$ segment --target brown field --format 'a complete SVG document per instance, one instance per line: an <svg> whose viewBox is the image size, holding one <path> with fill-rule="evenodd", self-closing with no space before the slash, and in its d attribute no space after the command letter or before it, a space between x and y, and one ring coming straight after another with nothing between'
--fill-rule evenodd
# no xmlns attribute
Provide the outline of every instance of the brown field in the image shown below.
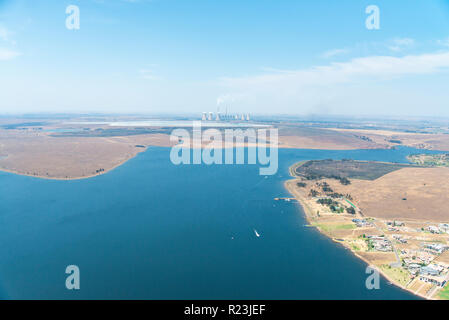
<svg viewBox="0 0 449 320"><path fill-rule="evenodd" d="M281 127L279 130L279 147L284 148L319 149L336 150L368 149L389 148L388 144L384 143L379 143L362 139L362 135L357 134L350 132L336 132L332 130L317 128L300 127Z"/></svg>
<svg viewBox="0 0 449 320"><path fill-rule="evenodd" d="M433 221L440 222L449 221L449 210L446 210L447 206L447 196L449 193L449 168L404 168L385 175L373 181L359 180L351 180L351 184L347 186L341 185L338 181L330 179L326 180L336 191L346 194L347 193L351 194L354 199L355 204L360 208L365 216L387 219L399 219Z"/></svg>
<svg viewBox="0 0 449 320"><path fill-rule="evenodd" d="M449 251L445 251L445 252L440 255L440 256L435 259L435 261L447 264L449 265Z"/></svg>
<svg viewBox="0 0 449 320"><path fill-rule="evenodd" d="M136 145L149 146L169 146L169 136L162 134L153 134L118 137L53 137L45 133L38 133L26 131L10 130L0 130L0 170L40 177L58 179L71 179L88 177L98 174L95 170L104 169L101 173L109 171L145 150L147 148L136 147Z"/></svg>
<svg viewBox="0 0 449 320"><path fill-rule="evenodd" d="M401 145L412 147L419 149L437 150L444 151L449 151L449 135L440 133L436 134L428 134L407 132L380 130L369 130L349 129L329 128L329 130L340 133L353 134L359 136L364 135L373 141L373 143L390 147ZM399 140L402 143L394 143L390 141Z"/></svg>
<svg viewBox="0 0 449 320"><path fill-rule="evenodd" d="M357 256L358 255L364 260L370 264L377 265L389 264L390 263L396 261L396 260L395 256L393 252L357 252Z"/></svg>
<svg viewBox="0 0 449 320"><path fill-rule="evenodd" d="M431 289L433 285L425 283L415 280L410 284L410 285L408 289L414 293L421 296L425 297Z"/></svg>

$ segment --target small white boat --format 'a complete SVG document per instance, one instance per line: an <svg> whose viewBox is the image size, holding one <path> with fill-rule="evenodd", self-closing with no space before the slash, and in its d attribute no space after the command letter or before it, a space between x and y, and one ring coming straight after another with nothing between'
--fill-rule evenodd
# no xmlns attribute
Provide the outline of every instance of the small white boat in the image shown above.
<svg viewBox="0 0 449 320"><path fill-rule="evenodd" d="M254 229L254 232L257 237L260 237L260 235L257 231L257 230Z"/></svg>

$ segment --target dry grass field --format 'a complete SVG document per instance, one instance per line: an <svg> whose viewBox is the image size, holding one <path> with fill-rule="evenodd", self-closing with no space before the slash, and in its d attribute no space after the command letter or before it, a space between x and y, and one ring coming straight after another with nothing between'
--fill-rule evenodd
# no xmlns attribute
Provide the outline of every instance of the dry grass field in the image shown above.
<svg viewBox="0 0 449 320"><path fill-rule="evenodd" d="M449 134L428 134L424 133L402 132L398 131L376 130L345 129L333 128L329 128L330 131L341 133L352 134L358 136L364 136L370 139L375 144L391 147L401 145L412 147L419 149L437 150L444 151L449 151Z"/></svg>
<svg viewBox="0 0 449 320"><path fill-rule="evenodd" d="M351 184L346 186L341 185L338 181L330 179L326 180L336 191L344 194L349 193L353 197L356 204L362 211L364 215L371 217L387 219L398 219L434 221L437 222L449 221L449 209L447 206L447 202L449 191L449 168L404 168L399 170L389 173L373 181L359 180L351 180Z"/></svg>
<svg viewBox="0 0 449 320"><path fill-rule="evenodd" d="M0 169L20 174L58 179L71 179L89 177L112 169L130 159L146 149L138 146L166 146L170 143L168 135L160 134L153 134L117 137L53 137L46 133L12 130L0 130ZM104 171L96 171L104 168Z"/></svg>
<svg viewBox="0 0 449 320"><path fill-rule="evenodd" d="M279 146L282 148L318 149L337 150L370 149L388 148L389 147L387 143L379 143L365 139L363 135L351 132L342 132L319 128L300 127L280 127L279 132Z"/></svg>

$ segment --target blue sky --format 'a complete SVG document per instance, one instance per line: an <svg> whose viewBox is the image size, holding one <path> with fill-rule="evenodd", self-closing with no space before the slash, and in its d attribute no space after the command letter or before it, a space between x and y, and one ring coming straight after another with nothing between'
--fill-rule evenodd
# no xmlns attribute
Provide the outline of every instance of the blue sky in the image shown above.
<svg viewBox="0 0 449 320"><path fill-rule="evenodd" d="M179 113L224 110L227 106L231 111L258 113L377 115L410 115L449 116L449 0L344 1L295 1L205 0L201 1L157 0L0 0L0 113L27 112L64 112ZM365 26L367 5L377 5L380 10L380 30L368 30ZM80 30L68 30L65 25L67 5L77 5L80 10Z"/></svg>

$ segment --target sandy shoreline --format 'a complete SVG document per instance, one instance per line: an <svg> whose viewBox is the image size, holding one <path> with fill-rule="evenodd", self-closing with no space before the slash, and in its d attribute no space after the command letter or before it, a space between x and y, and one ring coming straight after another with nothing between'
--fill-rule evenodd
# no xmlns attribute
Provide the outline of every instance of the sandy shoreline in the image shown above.
<svg viewBox="0 0 449 320"><path fill-rule="evenodd" d="M394 285L402 289L415 295L425 299L430 299L426 297L409 290L402 285L396 282L378 267L373 265L365 258L361 256L356 252L335 239L319 227L315 228L323 235L329 238L334 242L341 246L345 249L351 252L354 256L358 258L372 268L378 271L389 283ZM294 178L288 180L284 182L284 186L287 191L295 198L301 206L304 212L304 215L308 223L312 223L309 216L313 216L311 210L304 200L302 196L297 192L295 190L293 186L293 182L299 181L292 175L292 170L299 164L295 164L289 168L290 175Z"/></svg>

